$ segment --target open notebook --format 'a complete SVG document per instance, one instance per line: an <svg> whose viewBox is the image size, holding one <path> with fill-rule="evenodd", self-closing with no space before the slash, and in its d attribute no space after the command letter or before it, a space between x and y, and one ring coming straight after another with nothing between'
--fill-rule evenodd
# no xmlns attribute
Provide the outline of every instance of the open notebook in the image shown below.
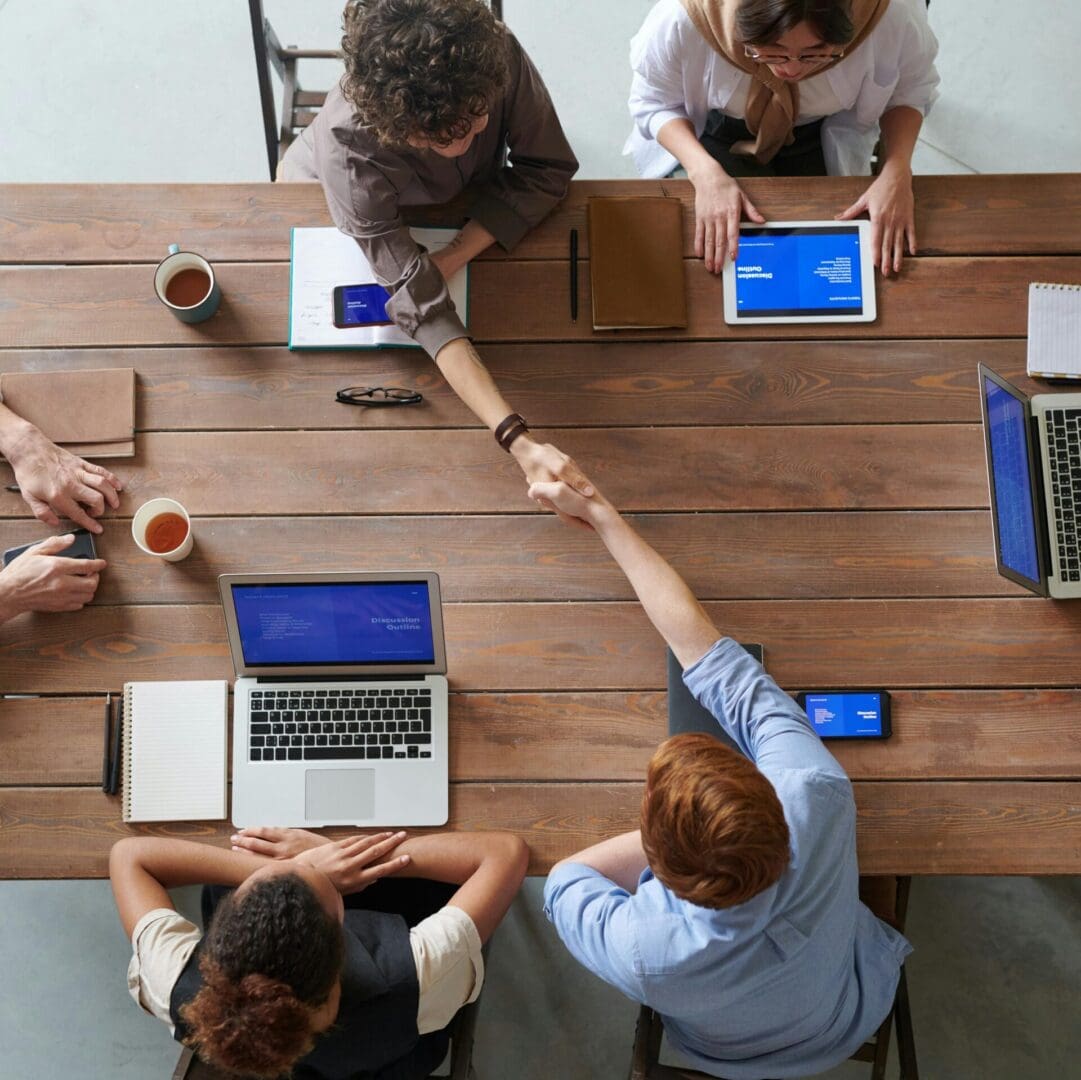
<svg viewBox="0 0 1081 1080"><path fill-rule="evenodd" d="M138 682L125 684L123 704L123 821L222 820L227 817L227 745L228 683L224 681L184 681L176 682Z"/></svg>
<svg viewBox="0 0 1081 1080"><path fill-rule="evenodd" d="M333 227L292 228L290 290L289 349L356 349L386 347L421 347L395 325L342 328L334 326L334 287L375 282L374 275L356 240ZM441 250L457 235L457 230L448 228L410 228L410 235L431 253ZM468 326L468 266L453 275L448 286L450 296L464 325Z"/></svg>
<svg viewBox="0 0 1081 1080"><path fill-rule="evenodd" d="M1052 379L1081 379L1081 284L1031 283L1029 287L1027 369L1028 375Z"/></svg>

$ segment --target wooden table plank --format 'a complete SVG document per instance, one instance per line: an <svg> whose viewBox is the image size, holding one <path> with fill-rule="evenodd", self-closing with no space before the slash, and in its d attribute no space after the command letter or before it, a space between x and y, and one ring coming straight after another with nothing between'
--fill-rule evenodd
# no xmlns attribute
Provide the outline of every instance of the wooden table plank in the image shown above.
<svg viewBox="0 0 1081 1080"><path fill-rule="evenodd" d="M409 552L408 565L439 569L445 601L630 600L634 594L625 577L592 534L566 528L550 515L488 516L338 517L329 525L322 517L211 518L197 522L197 546L179 574L175 565L147 557L132 541L129 518L109 518L107 532L96 540L97 552L108 562L94 604L216 603L218 574L341 570L386 571L390 552ZM631 515L633 526L670 561L700 599L750 599L1026 595L1024 590L996 573L990 522L987 512L852 512L841 516L825 513ZM0 551L50 535L57 529L26 519L0 520Z"/></svg>
<svg viewBox="0 0 1081 1080"><path fill-rule="evenodd" d="M716 625L738 640L764 642L771 674L786 688L1069 687L1077 683L1076 639L1081 627L1081 606L1029 598L942 600L734 601L705 604ZM446 604L445 617L449 677L455 690L652 690L665 688L664 648L637 603ZM76 613L19 616L0 629L0 666L8 693L99 693L135 679L209 679L233 677L220 607L207 605L95 607Z"/></svg>
<svg viewBox="0 0 1081 1080"><path fill-rule="evenodd" d="M832 742L830 748L853 780L1073 779L1081 775L1081 690L958 691L938 689L921 691L898 690L892 695L893 737L887 742ZM662 691L639 692L457 693L451 695L450 774L455 781L500 782L642 782L650 756L667 734L666 694ZM2 700L0 704L0 786L98 785L101 774L103 697Z"/></svg>
<svg viewBox="0 0 1081 1080"><path fill-rule="evenodd" d="M0 269L0 340L17 347L286 344L288 333L288 265L272 263L219 263L216 268L224 296L219 312L204 324L182 324L155 298L151 266L109 266ZM470 332L478 342L736 339L836 339L837 325L729 326L724 322L721 279L707 273L697 261L685 260L689 321L686 331L659 330L595 332L591 329L588 263L583 263L579 281L581 319L571 323L565 261L508 261L479 263L470 270ZM878 321L846 327L846 339L1024 337L1027 331L1027 289L1031 280L1081 282L1081 258L1048 256L1031 258L923 258L911 260L900 277L878 281Z"/></svg>
<svg viewBox="0 0 1081 1080"><path fill-rule="evenodd" d="M158 262L174 240L215 260L288 260L290 226L329 226L330 220L319 184L14 184L0 185L0 263ZM1081 254L1081 189L1076 174L916 176L913 181L919 249L924 254ZM684 203L684 251L693 253L693 189L688 181L573 181L568 196L541 226L526 237L514 252L518 258L566 258L568 228L579 228L583 256L588 252L585 207L590 195L667 193ZM799 178L742 179L740 184L763 213L773 220L829 219L853 202L869 183L866 177L803 177ZM457 207L440 216L450 225L461 221ZM497 251L481 257L499 258Z"/></svg>
<svg viewBox="0 0 1081 1080"><path fill-rule="evenodd" d="M793 423L980 422L975 366L981 360L1028 392L1046 390L1025 376L1025 341L984 339L973 341L911 341L747 342L734 349L701 342L669 343L660 361L655 344L644 342L571 343L556 349L543 345L485 346L484 362L517 409L537 427L704 425L780 425ZM41 371L100 368L103 363L134 368L137 373L137 425L139 430L348 429L475 427L477 421L425 356L414 351L292 353L281 347L221 347L112 349L106 362L98 349L0 349L0 371ZM344 386L374 381L417 388L426 398L422 409L358 410L337 404L333 394Z"/></svg>
<svg viewBox="0 0 1081 1080"><path fill-rule="evenodd" d="M845 427L597 429L551 433L553 439L582 465L614 504L627 511L979 508L988 504L982 433L976 425L854 425ZM180 500L192 515L393 514L543 512L525 496L526 486L516 461L499 451L487 430L459 431L153 433L139 437L137 458L113 463L124 481L126 514L151 497L166 496ZM0 517L25 517L27 508L18 494L0 491Z"/></svg>
<svg viewBox="0 0 1081 1080"><path fill-rule="evenodd" d="M856 783L858 853L862 872L871 874L1046 874L1074 872L1081 857L1081 783L1004 781L1000 782ZM109 846L124 835L154 835L213 841L224 846L231 831L227 823L201 822L125 826L119 819L118 799L90 788L0 788L0 878L105 877ZM467 831L498 826L518 832L531 846L530 874L543 874L557 860L585 846L637 825L642 790L641 783L453 784L450 811L456 829Z"/></svg>

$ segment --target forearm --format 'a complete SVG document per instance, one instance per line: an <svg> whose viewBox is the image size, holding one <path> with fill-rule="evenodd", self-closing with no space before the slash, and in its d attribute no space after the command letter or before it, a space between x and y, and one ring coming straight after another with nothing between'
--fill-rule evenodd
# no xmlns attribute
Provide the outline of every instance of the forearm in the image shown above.
<svg viewBox="0 0 1081 1080"><path fill-rule="evenodd" d="M448 281L457 272L494 243L496 238L478 221L470 220L448 245L429 257Z"/></svg>
<svg viewBox="0 0 1081 1080"><path fill-rule="evenodd" d="M567 863L581 864L590 867L629 892L634 893L642 873L649 865L642 845L640 830L635 830L591 846L561 861L557 866Z"/></svg>
<svg viewBox="0 0 1081 1080"><path fill-rule="evenodd" d="M120 841L111 848L109 868L114 896L125 931L129 936L142 914L156 907L171 906L167 889L192 884L217 884L236 887L267 861L263 858L243 851L233 851L207 844L165 838L131 837Z"/></svg>
<svg viewBox="0 0 1081 1080"><path fill-rule="evenodd" d="M880 119L880 129L884 147L883 168L889 167L910 170L912 157L922 123L923 117L919 110L908 106L897 106L885 112Z"/></svg>
<svg viewBox="0 0 1081 1080"><path fill-rule="evenodd" d="M592 523L611 554L625 574L653 625L665 640L684 668L701 658L716 641L720 634L682 578L614 509L607 507Z"/></svg>
<svg viewBox="0 0 1081 1080"><path fill-rule="evenodd" d="M512 411L468 338L462 337L448 342L438 353L435 359L437 365L451 387L468 408L492 431Z"/></svg>
<svg viewBox="0 0 1081 1080"><path fill-rule="evenodd" d="M677 118L669 121L662 126L657 134L657 141L676 158L685 169L693 184L697 175L707 171L718 171L727 175L722 167L701 144L689 119Z"/></svg>
<svg viewBox="0 0 1081 1080"><path fill-rule="evenodd" d="M17 457L17 452L20 442L30 435L39 431L36 427L13 412L7 407L0 403L0 451L11 462L14 452Z"/></svg>

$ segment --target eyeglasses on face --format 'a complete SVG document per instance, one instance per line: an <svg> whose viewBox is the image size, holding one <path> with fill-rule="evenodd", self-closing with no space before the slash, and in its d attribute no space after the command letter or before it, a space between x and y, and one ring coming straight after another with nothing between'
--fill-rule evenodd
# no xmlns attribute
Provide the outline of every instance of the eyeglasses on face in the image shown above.
<svg viewBox="0 0 1081 1080"><path fill-rule="evenodd" d="M365 407L390 407L422 403L423 398L420 393L410 389L398 387L349 387L336 392L336 400L340 403Z"/></svg>
<svg viewBox="0 0 1081 1080"><path fill-rule="evenodd" d="M790 63L797 63L804 66L823 64L843 58L844 50L833 52L822 51L810 52L793 57L784 54L760 51L748 44L745 48L745 56L753 61L770 65L780 66Z"/></svg>

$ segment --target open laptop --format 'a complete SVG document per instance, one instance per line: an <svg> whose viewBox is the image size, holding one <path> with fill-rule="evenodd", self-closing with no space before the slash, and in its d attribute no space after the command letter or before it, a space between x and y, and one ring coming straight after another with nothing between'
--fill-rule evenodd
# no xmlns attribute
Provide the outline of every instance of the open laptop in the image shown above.
<svg viewBox="0 0 1081 1080"><path fill-rule="evenodd" d="M1078 551L1081 519L1081 393L1043 394L1030 398L981 363L979 374L996 559L1000 574L1040 595L1062 598L1081 597L1081 556Z"/></svg>
<svg viewBox="0 0 1081 1080"><path fill-rule="evenodd" d="M435 573L334 573L221 575L219 582L236 679L234 697L232 819L235 826L427 826L444 824L448 817L448 693L439 581Z"/></svg>

